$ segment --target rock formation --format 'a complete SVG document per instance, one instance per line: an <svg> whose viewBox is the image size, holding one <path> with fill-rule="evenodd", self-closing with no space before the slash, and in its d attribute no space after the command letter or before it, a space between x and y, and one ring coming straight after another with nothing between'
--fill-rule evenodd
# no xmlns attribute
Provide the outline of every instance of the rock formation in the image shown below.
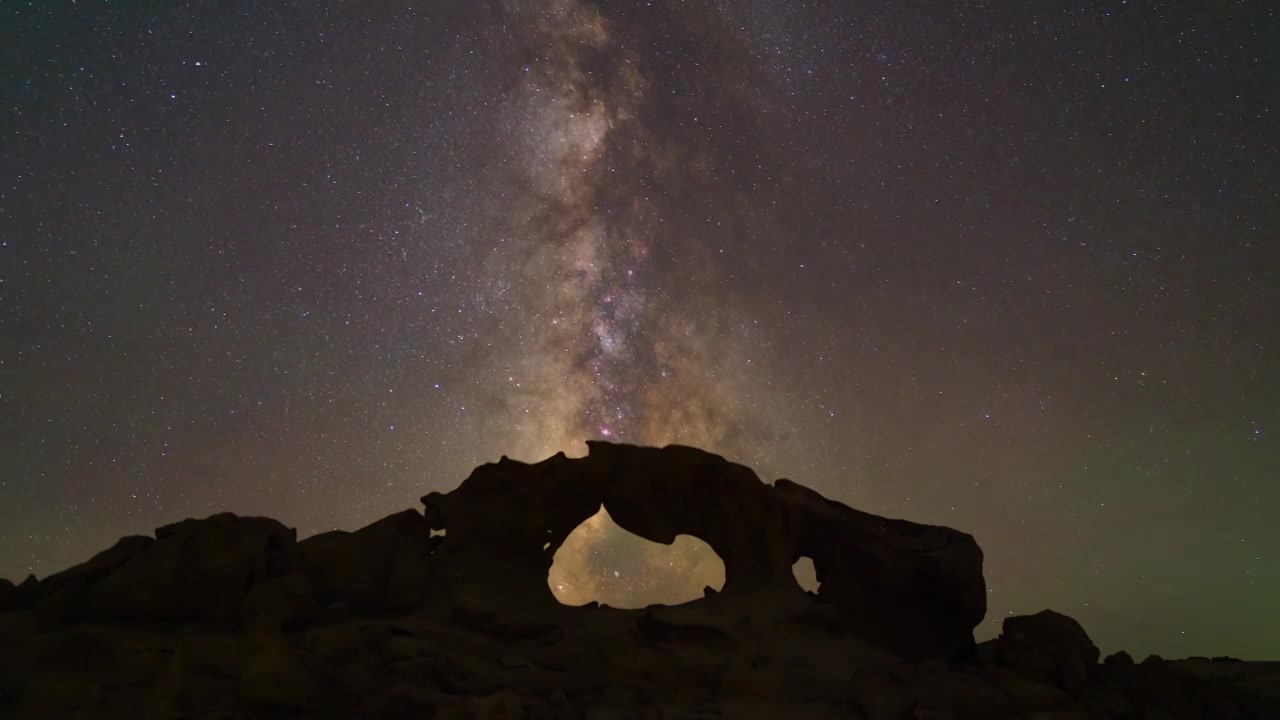
<svg viewBox="0 0 1280 720"><path fill-rule="evenodd" d="M644 539L669 544L681 533L704 539L725 563L725 585L717 600L724 605L793 601L803 593L794 580L792 565L803 556L812 558L821 585L819 599L836 607L848 629L908 659L942 658L971 651L973 629L987 611L981 551L971 536L951 529L877 517L825 498L786 479L767 486L748 468L695 448L672 446L661 449L591 442L587 458L570 459L561 454L533 466L507 459L478 468L455 491L423 497L431 527L449 532L442 556L492 593L529 602L554 602L545 583L553 555L571 531L603 507L620 527Z"/></svg>
<svg viewBox="0 0 1280 720"><path fill-rule="evenodd" d="M0 717L33 718L686 718L718 716L732 718L1280 718L1274 668L1265 664L1207 660L1135 663L1120 653L1099 664L1099 652L1078 622L1051 611L1006 620L1002 637L975 647L971 631L986 612L981 550L964 533L861 513L786 480L767 486L745 467L690 447L649 448L593 443L586 458L555 457L533 465L506 460L478 468L455 491L423 497L425 514L408 509L353 532L331 532L298 541L294 531L273 520L223 514L162 527L151 537L128 537L84 563L41 580L0 581ZM659 543L687 533L708 542L726 564L724 589L688 604L631 610L560 606L546 584L552 557L567 535L603 506L622 528ZM811 557L822 585L816 596L798 588L790 568L800 557Z"/></svg>

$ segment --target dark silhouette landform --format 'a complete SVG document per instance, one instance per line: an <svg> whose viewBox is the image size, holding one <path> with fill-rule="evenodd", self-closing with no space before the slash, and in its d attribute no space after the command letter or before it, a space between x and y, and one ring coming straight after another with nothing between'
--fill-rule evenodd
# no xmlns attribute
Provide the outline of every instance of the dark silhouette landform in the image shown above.
<svg viewBox="0 0 1280 720"><path fill-rule="evenodd" d="M586 458L554 457L534 465L508 460L478 467L455 491L423 497L424 511L406 510L354 532L334 531L297 541L295 531L272 519L221 514L158 528L154 537L128 536L86 562L43 579L0 585L0 718L486 718L839 718L876 720L1149 718L1280 719L1280 664L1214 659L1134 661L1123 652L1099 662L1099 652L1077 621L1051 611L1005 619L1001 637L978 645L971 634L987 612L981 550L972 537L959 531L862 513L785 479L766 485L748 468L697 449L590 443ZM708 543L725 565L724 589L683 605L628 609L562 606L547 586L553 555L570 533L603 507L622 529L661 544L689 534ZM818 593L805 592L794 579L793 563L810 557L821 583Z"/></svg>

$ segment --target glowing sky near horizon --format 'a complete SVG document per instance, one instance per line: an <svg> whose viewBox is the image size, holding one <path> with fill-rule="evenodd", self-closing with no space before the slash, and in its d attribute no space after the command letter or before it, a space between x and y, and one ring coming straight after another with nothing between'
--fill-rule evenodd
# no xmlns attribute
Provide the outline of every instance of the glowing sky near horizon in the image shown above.
<svg viewBox="0 0 1280 720"><path fill-rule="evenodd" d="M10 60L0 77L0 431L0 576L45 575L86 558L121 536L224 510L277 517L305 534L362 525L455 486L480 462L585 453L584 439L695 444L867 511L970 531L985 549L991 619L1051 607L1078 618L1104 650L1279 658L1280 481L1280 157L1274 12L1245 5L1173 13L1122 3L1054 9L976 4L853 7L814 0L656 3L576 0L392 3L317 2L258 8L80 2L14 6L0 29ZM704 550L651 548L595 520L570 542L552 581L570 583L570 597L698 596L716 568Z"/></svg>

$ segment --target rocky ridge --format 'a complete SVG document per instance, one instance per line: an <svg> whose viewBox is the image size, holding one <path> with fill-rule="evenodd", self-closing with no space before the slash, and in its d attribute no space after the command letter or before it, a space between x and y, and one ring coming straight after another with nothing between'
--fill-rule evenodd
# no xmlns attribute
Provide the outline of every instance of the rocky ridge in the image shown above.
<svg viewBox="0 0 1280 720"><path fill-rule="evenodd" d="M698 449L589 443L589 455L528 464L507 460L479 467L453 492L423 497L424 511L405 510L355 532L336 531L298 540L295 531L272 519L221 514L160 527L153 537L129 536L80 565L45 578L0 583L0 717L29 718L565 718L843 718L873 720L988 718L1280 718L1280 670L1273 664L1201 659L1170 663L1153 657L1138 664L1121 652L1104 660L1078 622L1051 611L1006 619L1000 638L977 646L971 633L986 613L981 551L972 537L958 531L865 514L784 479L766 485L749 469ZM630 609L561 606L546 581L555 551L574 529L603 506L619 526L648 540L669 543L683 533L705 540L726 564L725 588L689 604ZM800 590L790 568L801 557L811 558L822 586L816 594Z"/></svg>

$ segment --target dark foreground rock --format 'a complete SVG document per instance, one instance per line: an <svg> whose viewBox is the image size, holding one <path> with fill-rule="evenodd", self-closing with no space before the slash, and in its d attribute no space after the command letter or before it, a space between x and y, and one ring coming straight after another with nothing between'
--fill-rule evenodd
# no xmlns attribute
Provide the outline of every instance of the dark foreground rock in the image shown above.
<svg viewBox="0 0 1280 720"><path fill-rule="evenodd" d="M1124 654L1099 664L1099 652L1078 622L1051 611L1006 619L1001 637L975 648L970 631L985 611L980 549L963 533L860 513L786 480L767 486L745 467L688 447L658 449L592 444L589 457L528 465L507 460L478 468L456 491L424 497L426 512L404 511L355 532L327 533L303 540L277 521L224 514L160 528L153 537L129 537L81 565L41 580L0 584L0 718L547 718L851 718L868 720L1030 718L1280 718L1275 667L1226 659L1135 663ZM726 563L725 589L684 605L633 610L560 606L546 585L554 549L603 504L619 526L661 543L687 533L706 540ZM798 590L789 567L802 555L812 558L823 585L816 596Z"/></svg>

